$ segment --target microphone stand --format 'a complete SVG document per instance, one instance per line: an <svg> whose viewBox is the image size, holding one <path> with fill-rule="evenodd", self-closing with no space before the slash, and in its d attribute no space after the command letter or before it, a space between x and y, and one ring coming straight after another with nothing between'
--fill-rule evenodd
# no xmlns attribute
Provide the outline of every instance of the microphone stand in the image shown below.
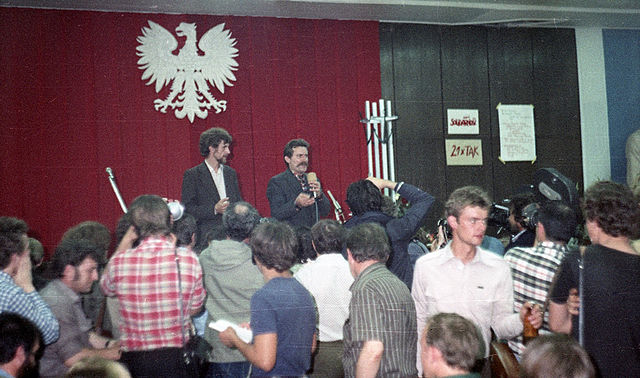
<svg viewBox="0 0 640 378"><path fill-rule="evenodd" d="M127 213L127 208L118 188L111 168L107 166L106 171L113 190L115 194L124 213Z"/></svg>

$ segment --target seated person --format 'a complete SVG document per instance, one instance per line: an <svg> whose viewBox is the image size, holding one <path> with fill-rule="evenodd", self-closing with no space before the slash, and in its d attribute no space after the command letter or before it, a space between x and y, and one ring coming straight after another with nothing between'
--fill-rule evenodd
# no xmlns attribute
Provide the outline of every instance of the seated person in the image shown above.
<svg viewBox="0 0 640 378"><path fill-rule="evenodd" d="M253 332L253 341L250 345L241 340L232 328L228 328L219 334L220 340L229 347L236 347L253 366L252 376L303 376L310 367L311 355L315 351L316 337L316 311L314 301L311 295L291 274L289 270L296 260L297 239L291 227L281 222L271 222L258 225L253 232L250 241L256 265L264 277L265 285L252 296L250 305L251 311L251 328Z"/></svg>

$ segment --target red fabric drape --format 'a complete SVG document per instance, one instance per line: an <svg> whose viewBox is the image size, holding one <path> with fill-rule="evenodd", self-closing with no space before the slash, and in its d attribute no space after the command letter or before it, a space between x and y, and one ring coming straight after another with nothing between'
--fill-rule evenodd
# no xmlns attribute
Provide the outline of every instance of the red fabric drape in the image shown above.
<svg viewBox="0 0 640 378"><path fill-rule="evenodd" d="M235 137L229 164L237 170L244 199L256 205L262 215L269 215L266 187L269 178L283 170L282 149L288 140L299 137L307 139L312 145L311 170L317 173L325 188L331 190L345 208L345 190L349 183L366 175L366 148L363 130L358 121L358 111L364 111L364 101L380 98L378 22L286 19L222 16L116 13L0 8L0 52L0 121L0 187L2 191L0 214L23 218L50 253L68 227L85 220L97 220L112 229L122 213L107 179L105 167L112 167L126 204L144 192L179 199L183 171L199 163L198 139L201 132L212 126L225 127ZM167 97L169 87L156 94L154 87L141 80L142 71L137 67L136 40L150 19L173 33L181 22L196 23L198 36L222 22L230 30L239 50L237 80L221 94L212 89L214 97L227 100L227 110L219 114L210 113L206 120L179 120L170 112L163 114L154 110L153 100Z"/></svg>

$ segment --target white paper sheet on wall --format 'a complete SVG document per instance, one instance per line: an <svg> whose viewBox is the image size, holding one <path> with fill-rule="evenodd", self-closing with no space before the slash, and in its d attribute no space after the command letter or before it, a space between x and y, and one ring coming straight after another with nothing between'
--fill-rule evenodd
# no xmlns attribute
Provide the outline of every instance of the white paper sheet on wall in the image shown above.
<svg viewBox="0 0 640 378"><path fill-rule="evenodd" d="M529 161L534 162L536 158L535 131L533 105L508 105L500 104L497 106L500 135L500 160L504 162L509 161Z"/></svg>

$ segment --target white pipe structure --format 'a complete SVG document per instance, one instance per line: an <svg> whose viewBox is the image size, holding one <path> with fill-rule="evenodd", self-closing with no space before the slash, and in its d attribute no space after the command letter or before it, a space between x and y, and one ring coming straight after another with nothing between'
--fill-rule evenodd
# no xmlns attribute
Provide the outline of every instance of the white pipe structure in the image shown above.
<svg viewBox="0 0 640 378"><path fill-rule="evenodd" d="M399 118L392 115L391 108L391 101L381 99L377 102L365 101L365 112L366 118L359 122L366 123L367 151L369 176L372 176L395 181L394 152L392 130L392 122ZM384 195L389 195L389 191L385 189ZM395 200L395 196L392 196Z"/></svg>

